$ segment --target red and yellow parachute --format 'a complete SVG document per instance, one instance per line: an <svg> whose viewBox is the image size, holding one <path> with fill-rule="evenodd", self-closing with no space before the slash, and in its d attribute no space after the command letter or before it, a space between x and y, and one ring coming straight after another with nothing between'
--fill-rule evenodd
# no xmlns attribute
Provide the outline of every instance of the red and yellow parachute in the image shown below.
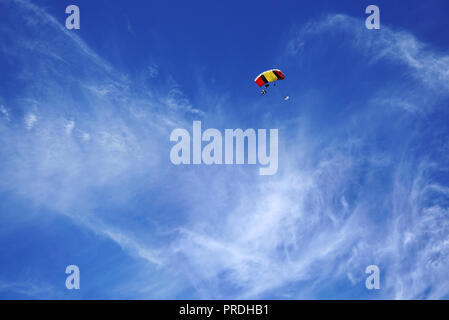
<svg viewBox="0 0 449 320"><path fill-rule="evenodd" d="M272 69L264 72L263 72L256 77L254 81L260 87L265 86L263 85L268 86L269 83L272 82L279 80L284 80L285 76L281 70L277 69Z"/></svg>

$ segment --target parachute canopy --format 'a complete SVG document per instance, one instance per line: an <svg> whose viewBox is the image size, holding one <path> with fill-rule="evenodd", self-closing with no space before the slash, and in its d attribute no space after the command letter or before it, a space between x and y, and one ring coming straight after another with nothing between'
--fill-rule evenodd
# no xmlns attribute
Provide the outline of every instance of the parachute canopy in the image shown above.
<svg viewBox="0 0 449 320"><path fill-rule="evenodd" d="M261 73L261 74L256 77L254 81L255 81L258 86L261 87L268 83L273 82L278 80L282 80L286 77L285 76L280 69L272 69Z"/></svg>

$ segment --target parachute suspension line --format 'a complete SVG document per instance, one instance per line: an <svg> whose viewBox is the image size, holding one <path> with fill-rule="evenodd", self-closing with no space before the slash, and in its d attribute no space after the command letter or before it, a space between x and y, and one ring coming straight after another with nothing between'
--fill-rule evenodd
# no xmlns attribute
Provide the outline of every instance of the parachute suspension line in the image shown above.
<svg viewBox="0 0 449 320"><path fill-rule="evenodd" d="M266 85L265 83L265 88L262 90L261 95L265 95L267 93L267 89L265 89L269 87L269 86L268 82Z"/></svg>

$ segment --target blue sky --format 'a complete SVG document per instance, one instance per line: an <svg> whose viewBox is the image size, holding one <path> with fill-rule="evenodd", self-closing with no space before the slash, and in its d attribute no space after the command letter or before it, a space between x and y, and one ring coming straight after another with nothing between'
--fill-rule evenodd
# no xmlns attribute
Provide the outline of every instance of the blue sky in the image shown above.
<svg viewBox="0 0 449 320"><path fill-rule="evenodd" d="M0 299L338 299L449 299L449 159L449 110L448 1L292 1L222 2L200 1L50 1L0 0ZM258 176L258 166L174 166L169 159L171 131L176 128L191 129L193 120L201 120L204 128L279 128L279 171L273 176ZM275 67L285 72L286 79L262 98L253 80L258 73ZM365 7L371 3L381 7L381 30L365 29ZM65 29L65 7L76 3L81 10L81 30ZM365 289L365 267L374 264L381 269L381 290ZM81 271L81 290L67 290L65 268L74 263Z"/></svg>

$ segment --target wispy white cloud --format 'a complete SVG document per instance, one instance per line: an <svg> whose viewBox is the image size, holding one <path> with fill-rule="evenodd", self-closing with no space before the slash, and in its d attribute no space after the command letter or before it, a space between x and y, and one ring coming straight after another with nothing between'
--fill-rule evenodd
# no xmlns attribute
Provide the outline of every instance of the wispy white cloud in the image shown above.
<svg viewBox="0 0 449 320"><path fill-rule="evenodd" d="M160 179L156 165L164 154L161 149L167 139L170 128L185 123L184 115L201 112L195 109L176 85L177 94L173 95L168 87L166 94L159 94L156 98L149 88L141 88L142 94L136 94L129 90L129 79L112 68L110 64L93 51L80 37L66 30L64 26L45 10L30 1L22 0L7 1L23 12L22 18L34 24L44 24L52 29L52 37L42 32L31 40L25 35L18 35L12 47L1 54L12 55L16 46L21 48L29 41L40 44L26 46L27 53L33 53L37 50L51 58L42 60L37 57L32 72L26 63L33 61L34 54L16 55L17 63L23 64L23 76L29 71L32 75L28 79L29 86L24 88L27 97L17 100L15 107L25 109L23 122L26 129L33 130L33 134L23 140L23 132L15 127L8 128L0 138L7 149L18 151L14 157L8 157L5 151L5 165L0 173L3 181L0 186L4 190L12 190L23 196L63 214L85 227L114 241L131 254L142 258L151 264L160 265L162 259L151 244L136 240L131 231L121 227L114 227L108 216L100 217L95 211L96 203L87 199L96 188L107 188L116 189L123 183L127 183L145 174L149 181ZM84 70L91 70L88 77L79 74L75 71L66 73L67 68L77 69L76 65L58 65L64 59L55 57L67 46L74 48L69 53L81 58ZM84 100L68 97L61 89L61 83L66 83L79 91ZM123 203L132 196L132 191L118 192L114 199L119 203ZM32 88L40 87L42 83L46 84L39 96ZM8 115L6 108L0 112L4 115ZM183 117L179 115L179 110L183 110ZM87 200L80 203L80 197ZM55 37L62 41L52 41Z"/></svg>
<svg viewBox="0 0 449 320"><path fill-rule="evenodd" d="M82 137L84 141L89 141L90 139L90 134L85 132L83 134L82 132Z"/></svg>
<svg viewBox="0 0 449 320"><path fill-rule="evenodd" d="M348 204L344 205L336 201L344 196L344 189L352 175L353 166L351 157L342 150L335 150L327 157L323 158L315 168L299 168L292 164L284 168L285 173L270 181L255 181L250 177L230 185L229 188L241 188L245 192L235 200L236 205L212 219L207 212L193 221L191 226L180 230L181 237L174 245L174 250L182 255L189 263L196 279L196 285L200 287L210 282L218 284L216 290L206 285L204 297L226 298L225 288L232 287L236 298L258 298L288 284L301 281L321 281L327 277L332 277L339 273L333 267L339 264L364 233L363 222L364 217L356 214L361 208L352 208L348 213ZM226 176L214 176L221 181L226 181Z"/></svg>
<svg viewBox="0 0 449 320"><path fill-rule="evenodd" d="M10 282L6 283L4 282L0 283L0 294L7 292L12 293L15 295L19 294L26 297L18 299L43 299L48 298L54 296L55 292L61 290L58 290L53 286L51 284L40 281L29 279L28 281L20 282Z"/></svg>
<svg viewBox="0 0 449 320"><path fill-rule="evenodd" d="M287 52L292 56L300 56L306 49L307 43L323 34L347 34L351 36L344 39L346 45L350 45L365 56L367 63L373 64L384 61L407 67L407 75L412 75L426 90L433 91L435 98L430 95L424 99L418 90L410 90L407 96L400 92L395 92L396 88L389 87L386 82L384 91L379 92L379 96L373 103L383 103L402 108L407 111L428 111L438 98L449 97L449 54L434 48L422 42L413 35L403 30L397 30L392 27L384 25L380 31L367 30L360 19L341 14L334 14L318 20L311 21L299 30L295 38L288 43ZM404 87L398 90L405 90Z"/></svg>
<svg viewBox="0 0 449 320"><path fill-rule="evenodd" d="M433 299L447 298L449 291L449 282L444 279L449 259L449 226L447 205L438 202L438 196L429 198L429 192L441 193L446 202L448 198L447 187L435 183L430 177L436 171L447 170L447 167L437 167L430 162L422 160L414 172L410 172L405 165L399 166L396 174L394 192L392 196L392 220L390 226L391 235L382 251L391 261L391 270L386 283L386 288L396 299L420 299L424 298Z"/></svg>
<svg viewBox="0 0 449 320"><path fill-rule="evenodd" d="M68 120L65 124L64 126L66 134L69 135L71 134L75 126L75 121L71 120Z"/></svg>
<svg viewBox="0 0 449 320"><path fill-rule="evenodd" d="M25 125L28 130L31 130L33 128L37 121L37 117L33 112L32 114L31 112L27 114L24 119Z"/></svg>
<svg viewBox="0 0 449 320"><path fill-rule="evenodd" d="M9 121L10 119L8 110L7 110L3 104L0 104L0 112L3 116L5 119Z"/></svg>
<svg viewBox="0 0 449 320"><path fill-rule="evenodd" d="M112 68L110 64L96 54L79 36L65 28L65 25L64 25L50 14L44 9L30 1L26 0L10 0L32 13L32 15L27 14L23 17L33 24L46 24L50 26L54 29L62 33L67 37L71 39L76 45L80 52L89 57L91 61L97 64L103 68L108 71L112 71Z"/></svg>

